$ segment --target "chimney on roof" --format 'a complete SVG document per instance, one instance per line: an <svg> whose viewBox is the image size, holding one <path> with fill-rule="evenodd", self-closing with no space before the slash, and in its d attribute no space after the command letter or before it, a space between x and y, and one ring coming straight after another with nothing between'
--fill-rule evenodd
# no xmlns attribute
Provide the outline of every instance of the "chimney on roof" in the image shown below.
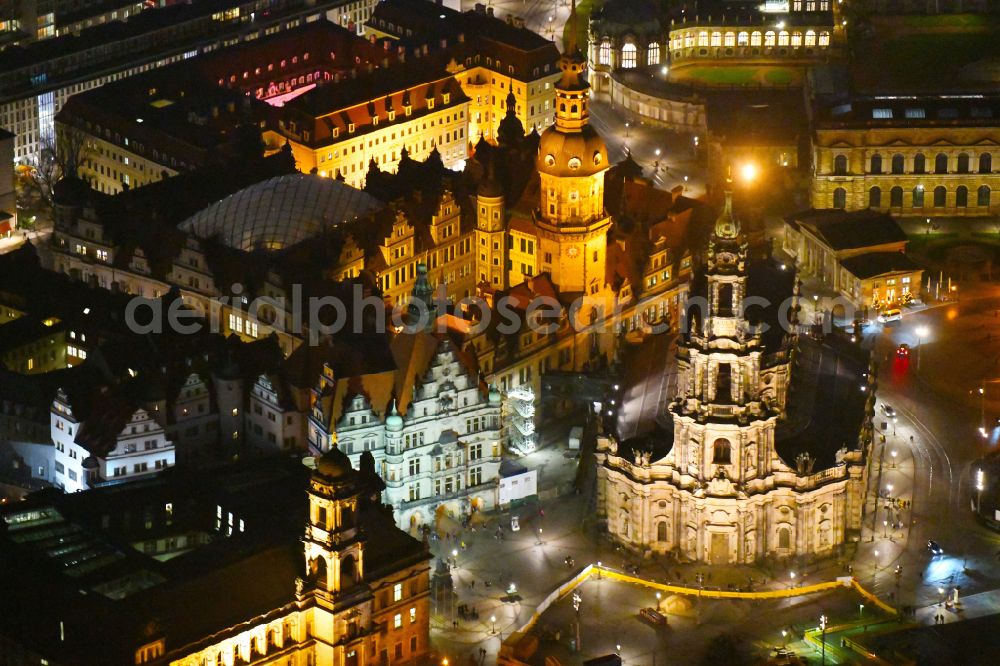
<svg viewBox="0 0 1000 666"><path fill-rule="evenodd" d="M486 8L486 12L488 16L494 16L494 7L490 6Z"/></svg>
<svg viewBox="0 0 1000 666"><path fill-rule="evenodd" d="M474 7L476 13L481 14L485 13L485 5L482 3L476 3Z"/></svg>
<svg viewBox="0 0 1000 666"><path fill-rule="evenodd" d="M512 23L512 18L513 18L511 14L508 14L505 18L506 23L509 25L513 24Z"/></svg>

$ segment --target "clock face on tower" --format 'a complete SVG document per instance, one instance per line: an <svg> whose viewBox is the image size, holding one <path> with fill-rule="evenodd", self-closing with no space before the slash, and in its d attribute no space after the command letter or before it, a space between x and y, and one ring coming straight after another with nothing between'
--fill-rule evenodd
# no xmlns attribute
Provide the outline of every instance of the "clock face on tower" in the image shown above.
<svg viewBox="0 0 1000 666"><path fill-rule="evenodd" d="M579 252L578 248L574 247L569 247L567 251L567 255L571 258L575 258L578 254Z"/></svg>

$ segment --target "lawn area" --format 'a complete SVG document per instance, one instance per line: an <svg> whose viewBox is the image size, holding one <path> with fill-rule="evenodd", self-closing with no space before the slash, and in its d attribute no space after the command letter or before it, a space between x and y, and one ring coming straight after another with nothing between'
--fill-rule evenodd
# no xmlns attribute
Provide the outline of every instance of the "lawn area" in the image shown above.
<svg viewBox="0 0 1000 666"><path fill-rule="evenodd" d="M785 69L772 69L767 71L764 78L768 83L776 85L786 85L791 83L793 79L792 73Z"/></svg>
<svg viewBox="0 0 1000 666"><path fill-rule="evenodd" d="M994 22L986 16L974 14L943 14L939 15L908 15L902 18L905 26L915 28L976 28L983 27Z"/></svg>
<svg viewBox="0 0 1000 666"><path fill-rule="evenodd" d="M577 45L581 52L586 54L588 41L589 22L590 16L593 10L603 6L603 0L578 0L576 7L577 15ZM566 44L566 32L569 28L569 21L564 27L563 40L563 44Z"/></svg>
<svg viewBox="0 0 1000 666"><path fill-rule="evenodd" d="M676 72L678 76L694 79L713 85L745 85L755 81L759 69L752 67L700 67L696 68L685 68Z"/></svg>
<svg viewBox="0 0 1000 666"><path fill-rule="evenodd" d="M996 32L913 33L883 40L871 40L859 45L854 70L857 80L877 86L879 81L890 83L890 89L905 86L922 88L953 84L961 80L960 71L965 65L987 58L1000 56L1000 40ZM864 63L881 63L879 68L864 67Z"/></svg>

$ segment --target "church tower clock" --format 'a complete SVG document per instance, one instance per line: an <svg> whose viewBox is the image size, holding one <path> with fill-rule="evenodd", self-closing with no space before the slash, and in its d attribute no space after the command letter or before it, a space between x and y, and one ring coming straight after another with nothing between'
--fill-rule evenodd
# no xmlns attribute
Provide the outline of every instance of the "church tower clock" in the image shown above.
<svg viewBox="0 0 1000 666"><path fill-rule="evenodd" d="M576 9L574 0L570 15L566 48L560 62L562 76L555 86L555 123L541 135L536 163L540 178L540 201L534 217L538 232L541 270L551 274L553 282L565 293L579 292L596 294L604 288L606 240L610 219L604 208L604 174L608 167L607 151L603 139L588 123L589 86L584 78L585 60L575 42Z"/></svg>

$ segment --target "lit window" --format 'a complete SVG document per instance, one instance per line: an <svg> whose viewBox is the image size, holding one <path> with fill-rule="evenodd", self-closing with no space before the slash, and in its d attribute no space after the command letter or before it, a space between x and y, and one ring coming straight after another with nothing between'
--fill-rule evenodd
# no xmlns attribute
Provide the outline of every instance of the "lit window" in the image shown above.
<svg viewBox="0 0 1000 666"><path fill-rule="evenodd" d="M637 50L634 44L629 43L624 45L622 49L622 68L636 68L636 56Z"/></svg>
<svg viewBox="0 0 1000 666"><path fill-rule="evenodd" d="M599 49L599 54L598 63L604 65L609 65L611 58L611 45L609 41L606 40L601 42Z"/></svg>
<svg viewBox="0 0 1000 666"><path fill-rule="evenodd" d="M397 613L394 617L393 624L394 628L401 628L402 624L402 615Z"/></svg>
<svg viewBox="0 0 1000 666"><path fill-rule="evenodd" d="M396 583L393 588L393 601L396 602L400 601L402 597L402 587L403 587L401 583Z"/></svg>
<svg viewBox="0 0 1000 666"><path fill-rule="evenodd" d="M410 622L412 623L416 622L416 612L417 612L415 607L413 607L409 609L409 614Z"/></svg>

